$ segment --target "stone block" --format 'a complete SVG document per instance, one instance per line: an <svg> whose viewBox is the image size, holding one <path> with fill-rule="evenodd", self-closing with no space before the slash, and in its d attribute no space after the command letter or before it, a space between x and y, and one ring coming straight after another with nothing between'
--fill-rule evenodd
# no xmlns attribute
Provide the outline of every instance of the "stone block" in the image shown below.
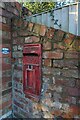
<svg viewBox="0 0 80 120"><path fill-rule="evenodd" d="M77 78L78 78L78 69L68 69L64 68L62 71L62 75L66 77Z"/></svg>
<svg viewBox="0 0 80 120"><path fill-rule="evenodd" d="M79 55L79 53L75 51L67 51L66 53L65 51L64 57L69 59L73 58L71 59L78 59Z"/></svg>
<svg viewBox="0 0 80 120"><path fill-rule="evenodd" d="M19 58L23 57L23 53L19 51L15 52L13 52L13 58Z"/></svg>
<svg viewBox="0 0 80 120"><path fill-rule="evenodd" d="M43 58L54 59L62 59L63 57L63 53L59 51L47 51L43 53Z"/></svg>
<svg viewBox="0 0 80 120"><path fill-rule="evenodd" d="M49 30L48 28L46 34L47 38L52 39L54 36L55 29L51 28L53 29L50 28Z"/></svg>
<svg viewBox="0 0 80 120"><path fill-rule="evenodd" d="M5 3L3 2L1 2L0 5L1 8L5 8Z"/></svg>
<svg viewBox="0 0 80 120"><path fill-rule="evenodd" d="M33 27L33 23L28 23L28 28L26 28L30 31L32 31Z"/></svg>
<svg viewBox="0 0 80 120"><path fill-rule="evenodd" d="M51 42L47 41L48 42L43 43L43 50L51 50L52 46Z"/></svg>
<svg viewBox="0 0 80 120"><path fill-rule="evenodd" d="M51 67L52 65L51 60L49 59L44 59L43 61L43 65L49 67L47 66Z"/></svg>
<svg viewBox="0 0 80 120"><path fill-rule="evenodd" d="M40 34L41 36L45 36L46 30L47 30L46 26L42 25L40 28Z"/></svg>
<svg viewBox="0 0 80 120"><path fill-rule="evenodd" d="M66 49L66 45L65 47L64 43L60 42L58 43L54 43L53 47L54 49L58 49L65 50Z"/></svg>
<svg viewBox="0 0 80 120"><path fill-rule="evenodd" d="M58 42L63 40L65 34L64 31L58 30L57 29L53 38L54 43L55 42Z"/></svg>
<svg viewBox="0 0 80 120"><path fill-rule="evenodd" d="M40 25L39 24L35 24L33 31L34 33L39 34L40 32Z"/></svg>

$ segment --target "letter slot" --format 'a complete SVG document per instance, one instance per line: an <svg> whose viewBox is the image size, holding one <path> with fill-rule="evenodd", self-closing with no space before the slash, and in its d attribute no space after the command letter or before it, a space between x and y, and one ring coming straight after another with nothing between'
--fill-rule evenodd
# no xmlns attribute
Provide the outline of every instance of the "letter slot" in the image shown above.
<svg viewBox="0 0 80 120"><path fill-rule="evenodd" d="M39 98L41 86L41 44L26 44L28 45L24 45L23 54L23 87L24 93L28 96L36 98L40 99Z"/></svg>

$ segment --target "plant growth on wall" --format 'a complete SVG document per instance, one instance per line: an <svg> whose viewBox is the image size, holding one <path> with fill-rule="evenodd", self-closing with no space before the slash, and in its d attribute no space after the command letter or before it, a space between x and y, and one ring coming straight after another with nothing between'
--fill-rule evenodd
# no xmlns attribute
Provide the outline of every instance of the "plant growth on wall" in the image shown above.
<svg viewBox="0 0 80 120"><path fill-rule="evenodd" d="M35 1L37 2L31 2L28 0L27 2L23 2L20 0L18 1L25 7L32 12L32 14L40 13L45 11L49 11L53 9L55 5L55 2L50 1L46 2L40 2L37 0Z"/></svg>

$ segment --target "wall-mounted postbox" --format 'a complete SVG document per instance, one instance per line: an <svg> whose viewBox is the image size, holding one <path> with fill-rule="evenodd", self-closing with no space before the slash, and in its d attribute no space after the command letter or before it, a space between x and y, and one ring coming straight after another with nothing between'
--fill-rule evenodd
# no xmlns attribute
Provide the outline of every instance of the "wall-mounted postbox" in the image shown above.
<svg viewBox="0 0 80 120"><path fill-rule="evenodd" d="M23 55L23 85L24 93L28 95L28 96L35 97L39 98L41 86L41 44L26 44L25 46L24 44Z"/></svg>

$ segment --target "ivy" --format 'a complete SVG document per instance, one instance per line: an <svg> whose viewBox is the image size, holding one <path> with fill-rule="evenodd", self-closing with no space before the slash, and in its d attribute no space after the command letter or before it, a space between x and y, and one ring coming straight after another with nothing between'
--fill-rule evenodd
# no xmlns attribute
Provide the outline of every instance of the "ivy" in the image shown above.
<svg viewBox="0 0 80 120"><path fill-rule="evenodd" d="M32 13L33 14L41 13L42 12L49 11L54 8L55 4L54 2L27 2L23 3L24 7L28 8Z"/></svg>

